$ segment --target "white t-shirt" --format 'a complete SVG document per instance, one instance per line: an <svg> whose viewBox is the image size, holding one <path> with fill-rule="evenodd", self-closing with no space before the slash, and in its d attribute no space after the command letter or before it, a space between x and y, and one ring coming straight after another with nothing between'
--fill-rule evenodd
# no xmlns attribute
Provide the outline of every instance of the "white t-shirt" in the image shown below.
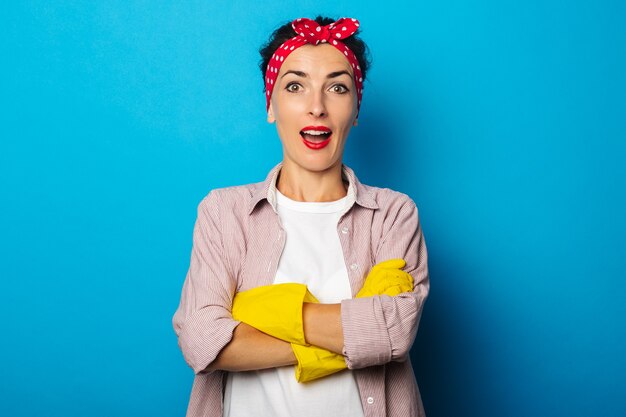
<svg viewBox="0 0 626 417"><path fill-rule="evenodd" d="M351 298L349 279L337 231L337 223L347 204L347 197L331 202L299 202L288 198L276 190L277 211L286 236L286 243L280 259L274 283L298 282L306 284L313 295L322 303L338 303L342 300ZM289 366L256 371L227 373L224 394L224 417L256 417L261 416L284 417L327 417L331 416L364 417L357 385L352 372L347 369L335 374L308 383L298 383L295 379L294 366Z"/></svg>

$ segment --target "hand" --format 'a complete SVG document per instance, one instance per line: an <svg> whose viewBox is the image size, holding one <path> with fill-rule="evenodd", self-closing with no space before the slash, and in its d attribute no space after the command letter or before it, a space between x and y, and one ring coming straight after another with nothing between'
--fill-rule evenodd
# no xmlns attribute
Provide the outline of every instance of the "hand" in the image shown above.
<svg viewBox="0 0 626 417"><path fill-rule="evenodd" d="M404 292L408 292L413 290L413 277L401 269L407 264L403 259L392 259L381 262L375 265L370 271L361 290L357 293L356 298L360 298L378 295L384 295L394 296Z"/></svg>

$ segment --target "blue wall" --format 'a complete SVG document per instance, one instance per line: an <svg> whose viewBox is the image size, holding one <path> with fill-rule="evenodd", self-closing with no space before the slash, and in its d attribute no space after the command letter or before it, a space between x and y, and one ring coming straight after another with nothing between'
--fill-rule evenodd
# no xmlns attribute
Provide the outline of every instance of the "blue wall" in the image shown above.
<svg viewBox="0 0 626 417"><path fill-rule="evenodd" d="M429 251L432 288L412 355L428 416L626 416L626 310L625 306L626 202L626 8L623 1L486 1L419 2L311 1L265 3L108 1L104 2L10 2L0 6L0 283L1 340L0 416L184 416L193 375L180 354L171 323L189 261L192 229L198 203L211 188L260 181L282 155L274 126L266 124L257 49L279 22L319 13L360 18L374 61L366 86L359 124L350 137L345 159L364 183L399 189L417 202Z"/></svg>

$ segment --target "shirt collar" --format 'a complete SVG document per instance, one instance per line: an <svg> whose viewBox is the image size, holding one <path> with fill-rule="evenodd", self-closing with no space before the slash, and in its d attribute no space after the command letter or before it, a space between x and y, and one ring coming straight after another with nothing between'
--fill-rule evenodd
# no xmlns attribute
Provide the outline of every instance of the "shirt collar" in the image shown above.
<svg viewBox="0 0 626 417"><path fill-rule="evenodd" d="M347 208L350 209L355 202L363 207L371 209L377 209L379 208L371 192L361 184L351 168L342 163L342 177L347 179L349 184L347 192L348 201ZM266 199L270 204L275 212L277 212L276 203L276 183L278 175L283 164L282 161L271 169L264 181L256 184L256 188L253 192L253 198L249 205L248 214L251 214L261 200Z"/></svg>

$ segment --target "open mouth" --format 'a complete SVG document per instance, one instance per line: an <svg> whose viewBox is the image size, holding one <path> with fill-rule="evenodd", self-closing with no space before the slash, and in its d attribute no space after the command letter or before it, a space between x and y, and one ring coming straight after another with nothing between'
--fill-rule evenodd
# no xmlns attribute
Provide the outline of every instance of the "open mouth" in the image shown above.
<svg viewBox="0 0 626 417"><path fill-rule="evenodd" d="M312 149L320 149L326 146L330 141L332 135L332 131L328 128L324 127L309 126L301 130L300 134L306 146Z"/></svg>

